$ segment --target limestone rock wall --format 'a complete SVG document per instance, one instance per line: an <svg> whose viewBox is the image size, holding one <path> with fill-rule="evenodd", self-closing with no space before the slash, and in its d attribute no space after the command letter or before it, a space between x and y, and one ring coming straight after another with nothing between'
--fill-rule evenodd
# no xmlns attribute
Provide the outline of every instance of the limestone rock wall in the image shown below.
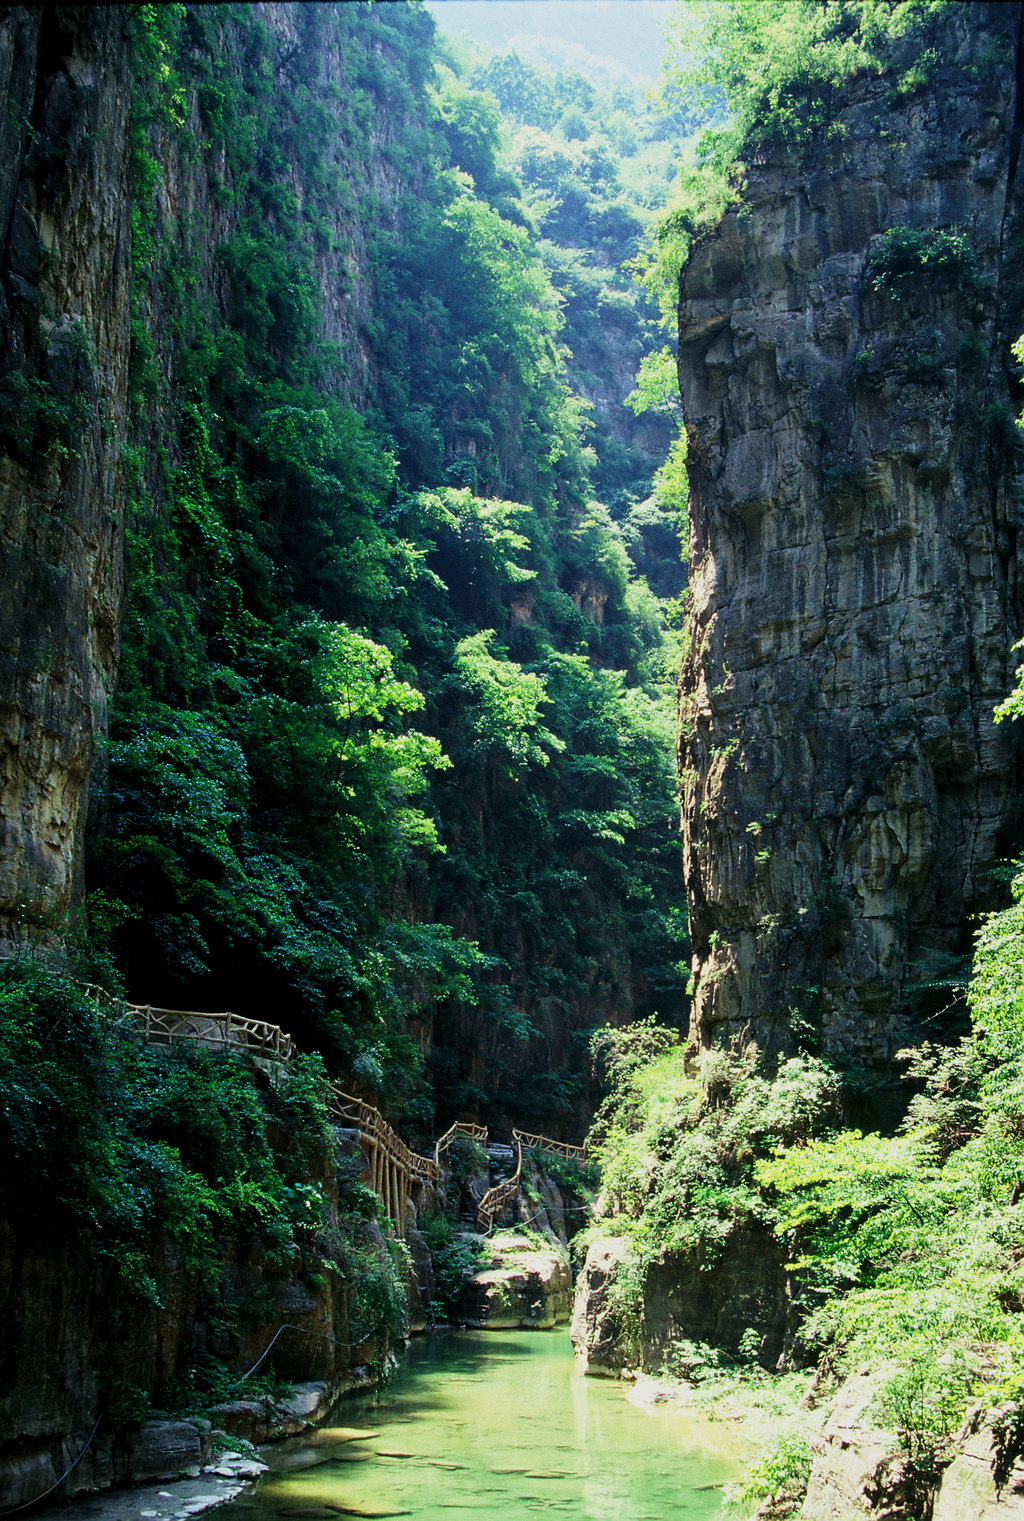
<svg viewBox="0 0 1024 1521"><path fill-rule="evenodd" d="M855 80L830 140L801 151L769 150L749 167L741 205L693 250L680 284L680 379L689 444L692 526L689 652L682 671L680 756L686 877L694 955L693 1031L704 1044L751 1033L766 1047L790 1045L798 1029L828 1052L884 1065L922 982L942 982L970 950L970 916L993 900L992 864L1019 844L1014 739L991 715L1012 684L1022 614L1016 545L1022 505L1021 452L1009 347L1024 326L1019 156L1020 5L975 3L948 8L929 84L901 97L887 74ZM925 271L897 298L875 288L871 262L892 227L964 235L978 268L945 288ZM939 986L922 1009L939 1010L956 995Z"/></svg>
<svg viewBox="0 0 1024 1521"><path fill-rule="evenodd" d="M691 1253L668 1251L643 1271L641 1282L630 1282L631 1249L624 1238L598 1237L589 1246L584 1267L577 1282L571 1333L576 1353L588 1373L616 1375L626 1368L674 1372L675 1342L703 1342L735 1354L753 1330L758 1340L757 1356L763 1367L776 1367L783 1355L792 1322L789 1282L779 1242L767 1232L751 1227L734 1231L725 1242L721 1256L710 1270Z"/></svg>
<svg viewBox="0 0 1024 1521"><path fill-rule="evenodd" d="M118 646L124 496L121 455L126 423L129 326L130 180L128 44L124 33L129 6L4 7L0 15L0 91L6 103L0 124L0 805L0 940L52 927L67 913L80 870L86 796L97 733L102 734Z"/></svg>
<svg viewBox="0 0 1024 1521"><path fill-rule="evenodd" d="M64 938L82 887L82 850L91 775L104 746L109 698L116 679L124 587L125 453L130 444L142 494L160 504L159 451L176 448L168 423L182 386L173 360L183 319L181 290L140 253L133 273L133 232L158 249L170 245L185 288L216 307L230 298L220 257L245 209L230 156L204 119L195 79L167 112L141 46L137 6L4 6L0 12L0 91L7 102L0 125L0 945ZM352 103L344 88L356 64L348 54L387 44L332 24L334 6L287 4L255 5L239 16L222 7L218 53L228 79L246 80L248 31L257 23L280 35L283 58L276 107L295 127L295 157L278 175L280 193L322 209L322 234L313 250L324 342L336 356L332 386L352 406L366 408L377 378L366 332L378 309L369 245L380 230L390 226L418 171L392 163L391 141L412 108L407 102L380 99L368 132L351 119ZM298 103L309 100L320 110L314 128L325 136L324 175L336 174L345 193L326 197L302 154ZM131 412L132 319L156 370L148 404ZM137 184L140 145L153 185Z"/></svg>

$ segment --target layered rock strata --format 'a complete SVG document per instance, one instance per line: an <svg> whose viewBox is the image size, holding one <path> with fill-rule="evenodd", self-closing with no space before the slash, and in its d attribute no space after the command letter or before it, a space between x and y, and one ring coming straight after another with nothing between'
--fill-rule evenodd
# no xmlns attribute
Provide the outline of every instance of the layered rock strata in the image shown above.
<svg viewBox="0 0 1024 1521"><path fill-rule="evenodd" d="M4 7L0 19L0 90L6 102L0 132L0 942L46 932L64 920L79 876L87 792L97 735L102 735L116 658L122 585L123 477L121 458L126 426L129 337L130 183L128 6L102 7Z"/></svg>
<svg viewBox="0 0 1024 1521"><path fill-rule="evenodd" d="M541 1248L527 1238L511 1235L492 1245L490 1265L468 1281L460 1297L457 1313L460 1322L479 1329L503 1329L516 1328L549 1329L570 1319L572 1300L571 1273L564 1255L556 1250Z"/></svg>
<svg viewBox="0 0 1024 1521"><path fill-rule="evenodd" d="M689 647L680 682L685 865L693 947L693 1031L704 1044L745 1035L784 1049L800 1036L832 1054L884 1066L910 1013L936 1013L955 1000L975 913L993 901L992 865L1019 844L1015 740L991 715L1012 685L1022 611L1017 556L1022 461L1009 349L1022 327L1022 234L1018 177L1020 5L971 3L944 13L927 84L896 91L894 71L855 79L828 139L801 150L767 150L749 167L741 204L694 248L680 283L680 378L689 444L692 521ZM938 250L959 250L942 280L928 261ZM887 281L900 237L907 270ZM923 44L911 38L904 68Z"/></svg>
<svg viewBox="0 0 1024 1521"><path fill-rule="evenodd" d="M678 1343L702 1342L734 1353L745 1347L752 1334L756 1341L756 1356L769 1369L780 1363L792 1325L790 1286L779 1242L766 1232L751 1228L733 1233L711 1272L691 1253L669 1251L637 1273L630 1243L623 1237L598 1237L591 1242L576 1288L571 1334L576 1354L588 1374L616 1376L627 1370L672 1370L677 1362Z"/></svg>

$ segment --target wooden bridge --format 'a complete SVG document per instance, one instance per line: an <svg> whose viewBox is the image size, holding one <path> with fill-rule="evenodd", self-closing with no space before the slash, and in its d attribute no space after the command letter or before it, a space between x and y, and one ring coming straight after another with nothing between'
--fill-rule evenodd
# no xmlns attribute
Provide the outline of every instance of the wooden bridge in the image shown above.
<svg viewBox="0 0 1024 1521"><path fill-rule="evenodd" d="M409 1199L428 1188L437 1189L444 1178L446 1154L459 1139L468 1139L485 1146L489 1136L486 1127L458 1120L435 1143L433 1157L416 1154L402 1140L374 1106L328 1082L325 1097L328 1110L337 1124L356 1131L367 1162L370 1184L400 1236L406 1234ZM130 1018L145 1040L164 1045L185 1041L211 1049L243 1052L263 1064L285 1063L298 1054L293 1041L280 1027L227 1012L202 1012L174 1010L147 1005L124 1004L91 985L87 990L93 998L113 1004ZM513 1173L487 1190L478 1204L477 1225L489 1234L500 1216L512 1208L519 1199L524 1148L583 1161L585 1149L539 1135L512 1130L516 1166Z"/></svg>

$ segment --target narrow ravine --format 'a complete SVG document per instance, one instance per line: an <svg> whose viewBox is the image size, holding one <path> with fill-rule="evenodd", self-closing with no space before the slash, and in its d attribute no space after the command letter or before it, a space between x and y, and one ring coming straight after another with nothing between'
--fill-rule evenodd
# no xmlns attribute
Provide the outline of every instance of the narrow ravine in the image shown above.
<svg viewBox="0 0 1024 1521"><path fill-rule="evenodd" d="M326 1428L266 1455L277 1467L254 1489L219 1512L228 1521L294 1520L335 1516L439 1518L454 1510L473 1521L504 1521L525 1513L550 1512L578 1521L659 1521L669 1516L698 1521L720 1515L721 1487L738 1473L738 1444L727 1428L708 1425L676 1409L641 1409L629 1403L617 1382L584 1378L576 1367L566 1333L466 1332L417 1339L403 1355L396 1376L379 1395L343 1402Z"/></svg>

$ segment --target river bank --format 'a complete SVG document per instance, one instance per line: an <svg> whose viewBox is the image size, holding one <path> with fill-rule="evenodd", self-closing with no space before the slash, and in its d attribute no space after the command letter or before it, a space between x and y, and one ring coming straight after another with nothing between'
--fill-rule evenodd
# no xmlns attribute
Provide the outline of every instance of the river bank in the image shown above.
<svg viewBox="0 0 1024 1521"><path fill-rule="evenodd" d="M260 1450L269 1470L242 1490L230 1478L209 1472L179 1484L101 1495L61 1508L62 1517L94 1521L184 1521L206 1509L225 1506L238 1521L319 1515L407 1515L426 1521L471 1504L475 1521L549 1508L573 1521L632 1521L683 1511L695 1521L709 1521L718 1514L721 1487L739 1474L743 1444L734 1430L691 1413L659 1407L637 1408L612 1381L586 1379L575 1362L567 1334L560 1330L452 1331L417 1338L400 1356L396 1374L379 1393L346 1397L319 1429Z"/></svg>

